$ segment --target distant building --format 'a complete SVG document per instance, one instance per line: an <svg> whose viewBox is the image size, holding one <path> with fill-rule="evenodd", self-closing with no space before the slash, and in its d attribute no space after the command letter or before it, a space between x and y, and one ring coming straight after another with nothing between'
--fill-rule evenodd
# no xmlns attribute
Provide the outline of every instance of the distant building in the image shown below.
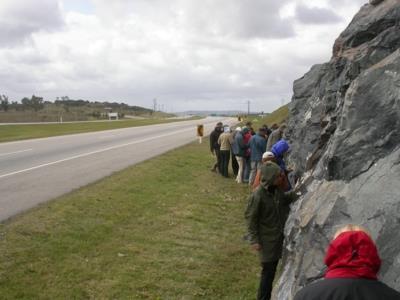
<svg viewBox="0 0 400 300"><path fill-rule="evenodd" d="M108 115L109 120L118 120L119 118L118 112L109 112Z"/></svg>

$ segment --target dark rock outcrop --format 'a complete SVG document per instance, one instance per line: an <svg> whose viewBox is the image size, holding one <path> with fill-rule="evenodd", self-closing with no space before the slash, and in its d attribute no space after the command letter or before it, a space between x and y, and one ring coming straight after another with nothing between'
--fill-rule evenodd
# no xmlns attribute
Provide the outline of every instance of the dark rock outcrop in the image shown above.
<svg viewBox="0 0 400 300"><path fill-rule="evenodd" d="M369 0L369 3L372 5L377 5L385 0Z"/></svg>
<svg viewBox="0 0 400 300"><path fill-rule="evenodd" d="M364 5L348 27L335 42L331 62L311 67L310 71L294 83L294 93L290 107L290 121L288 125L288 135L292 150L289 160L296 170L303 175L303 183L308 192L294 205L286 227L286 244L283 260L283 272L274 291L274 299L291 299L297 290L323 273L323 259L327 245L334 232L343 225L351 223L367 226L376 240L383 262L379 278L393 288L400 290L400 171L400 0L386 0Z"/></svg>

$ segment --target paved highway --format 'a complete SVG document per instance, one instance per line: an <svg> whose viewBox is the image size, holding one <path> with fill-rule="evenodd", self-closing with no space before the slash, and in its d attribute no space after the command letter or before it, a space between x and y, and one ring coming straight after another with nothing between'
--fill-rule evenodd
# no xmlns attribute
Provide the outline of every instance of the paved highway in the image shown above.
<svg viewBox="0 0 400 300"><path fill-rule="evenodd" d="M120 129L105 131L4 143L0 143L0 221L3 221L40 203L47 201L104 177L127 167L188 143L196 139L196 124L204 124L204 131L207 136L219 120L229 124L235 123L235 119L227 119L207 118L207 119Z"/></svg>

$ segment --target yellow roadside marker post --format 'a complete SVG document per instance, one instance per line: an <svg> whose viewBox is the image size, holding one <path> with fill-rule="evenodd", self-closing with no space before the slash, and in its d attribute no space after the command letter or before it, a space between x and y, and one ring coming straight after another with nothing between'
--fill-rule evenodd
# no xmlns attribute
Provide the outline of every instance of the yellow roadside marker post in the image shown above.
<svg viewBox="0 0 400 300"><path fill-rule="evenodd" d="M202 142L202 138L204 134L204 126L202 124L198 124L200 125L197 125L197 135L199 138L199 143L201 144Z"/></svg>

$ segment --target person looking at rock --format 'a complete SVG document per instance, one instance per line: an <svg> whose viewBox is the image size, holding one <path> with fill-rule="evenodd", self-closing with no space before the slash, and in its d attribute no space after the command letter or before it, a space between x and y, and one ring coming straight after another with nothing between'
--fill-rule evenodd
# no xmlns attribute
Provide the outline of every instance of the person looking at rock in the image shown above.
<svg viewBox="0 0 400 300"><path fill-rule="evenodd" d="M376 246L370 235L366 229L355 225L347 225L335 233L334 237L329 245L324 261L327 267L324 279L311 284L300 290L295 296L294 300L339 300L343 299L362 300L400 300L400 293L377 280L377 275L381 265L381 260Z"/></svg>
<svg viewBox="0 0 400 300"><path fill-rule="evenodd" d="M272 286L278 262L281 257L284 238L284 226L289 213L291 203L296 200L297 196L294 192L285 194L282 186L285 180L283 172L278 165L272 162L268 162L261 167L261 182L259 187L250 195L245 213L245 219L247 223L248 239L253 249L259 253L261 263L262 267L261 276L258 292L257 299L268 300L271 294Z"/></svg>
<svg viewBox="0 0 400 300"><path fill-rule="evenodd" d="M290 190L297 182L299 178L298 179L299 175L292 171L294 170L292 169L287 167L286 164L285 160L285 156L289 151L290 147L286 141L282 139L283 140L280 140L272 147L271 152L274 154L276 163L279 165L284 172L286 176L287 180L287 190Z"/></svg>
<svg viewBox="0 0 400 300"><path fill-rule="evenodd" d="M287 172L286 164L284 160L285 153L286 154L289 150L289 144L284 140L280 140L276 143L275 143L270 151L274 154L277 164L280 166L283 171Z"/></svg>
<svg viewBox="0 0 400 300"><path fill-rule="evenodd" d="M220 150L220 146L218 143L218 139L223 130L222 126L222 122L218 122L213 130L210 135L210 149L211 153L215 156L216 160L213 167L212 167L211 171L216 172L217 172L217 169L221 174L221 167Z"/></svg>
<svg viewBox="0 0 400 300"><path fill-rule="evenodd" d="M273 153L269 151L266 151L262 156L262 164L266 164L269 161L275 162L276 163L275 157ZM253 191L259 186L261 178L261 168L258 170L253 183L252 188Z"/></svg>
<svg viewBox="0 0 400 300"><path fill-rule="evenodd" d="M284 135L284 131L286 130L287 125L285 124L281 124L278 129L275 130L269 135L266 148L267 151L271 151L272 148L275 143L282 139Z"/></svg>

